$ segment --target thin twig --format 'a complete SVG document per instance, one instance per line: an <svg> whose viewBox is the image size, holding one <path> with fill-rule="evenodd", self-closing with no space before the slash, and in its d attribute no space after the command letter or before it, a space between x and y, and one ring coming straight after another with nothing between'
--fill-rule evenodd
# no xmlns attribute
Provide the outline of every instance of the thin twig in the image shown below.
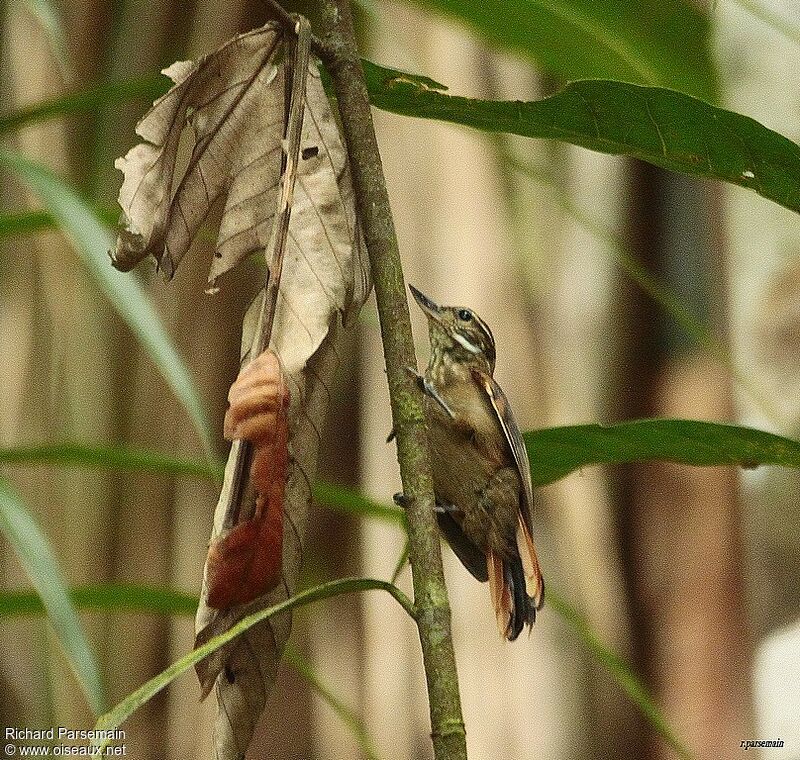
<svg viewBox="0 0 800 760"><path fill-rule="evenodd" d="M310 25L304 17L292 18L293 28L285 31L290 54L286 58L292 61L292 66L285 66L287 86L290 90L288 115L284 135L285 153L282 160L282 179L275 224L264 256L268 262L262 305L258 324L250 351L251 362L269 346L276 311L285 249L287 240L298 164L305 103L305 89L310 49ZM233 478L225 511L224 526L229 529L236 525L242 518L248 519L252 516L244 513L245 499L253 453L251 442L239 440L234 442L232 452L235 459Z"/></svg>
<svg viewBox="0 0 800 760"><path fill-rule="evenodd" d="M295 25L297 17L284 9L277 0L265 0L267 15L279 23L288 31L294 32ZM310 45L313 52L323 61L331 59L333 53L326 41L322 40L312 33L309 32L310 36Z"/></svg>
<svg viewBox="0 0 800 760"><path fill-rule="evenodd" d="M427 682L434 753L437 760L467 760L466 745L451 632L450 610L443 573L439 536L434 514L433 486L424 415L420 393L405 368L416 365L405 285L397 240L371 116L369 98L356 45L349 0L333 0L328 33L323 42L328 53L321 57L331 73L351 165L357 208L369 254L376 294L403 489L408 503L406 510L417 622Z"/></svg>

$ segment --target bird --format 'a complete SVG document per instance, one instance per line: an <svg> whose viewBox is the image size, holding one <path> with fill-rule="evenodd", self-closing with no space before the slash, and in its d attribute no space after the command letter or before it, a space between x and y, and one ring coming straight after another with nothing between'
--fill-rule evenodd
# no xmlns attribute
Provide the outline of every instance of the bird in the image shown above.
<svg viewBox="0 0 800 760"><path fill-rule="evenodd" d="M480 582L488 581L500 636L513 642L527 625L530 629L544 603L544 581L534 543L532 525L533 491L525 444L506 396L493 377L496 360L495 340L489 326L472 309L461 306L440 306L411 284L409 290L427 318L431 355L424 375L408 367L424 395L426 425L431 454L436 516L441 533L467 570Z"/></svg>

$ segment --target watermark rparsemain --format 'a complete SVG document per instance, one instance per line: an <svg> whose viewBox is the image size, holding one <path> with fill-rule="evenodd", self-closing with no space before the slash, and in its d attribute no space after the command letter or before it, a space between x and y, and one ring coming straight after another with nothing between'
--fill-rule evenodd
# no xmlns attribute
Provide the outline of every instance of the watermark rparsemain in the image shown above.
<svg viewBox="0 0 800 760"><path fill-rule="evenodd" d="M777 739L761 740L741 740L740 744L740 748L747 750L754 748L779 748L784 746L784 741L778 737Z"/></svg>

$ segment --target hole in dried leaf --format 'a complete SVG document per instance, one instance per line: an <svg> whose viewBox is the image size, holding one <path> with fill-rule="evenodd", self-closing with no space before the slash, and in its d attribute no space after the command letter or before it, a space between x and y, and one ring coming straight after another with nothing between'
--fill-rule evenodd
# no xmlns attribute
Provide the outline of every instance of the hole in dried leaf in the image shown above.
<svg viewBox="0 0 800 760"><path fill-rule="evenodd" d="M311 146L302 149L301 154L302 159L306 160L317 156L319 152L318 146Z"/></svg>

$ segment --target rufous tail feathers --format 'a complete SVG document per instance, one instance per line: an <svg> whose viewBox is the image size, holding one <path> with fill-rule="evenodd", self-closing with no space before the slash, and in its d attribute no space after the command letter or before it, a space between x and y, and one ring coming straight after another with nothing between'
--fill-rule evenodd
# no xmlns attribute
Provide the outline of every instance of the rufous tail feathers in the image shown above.
<svg viewBox="0 0 800 760"><path fill-rule="evenodd" d="M518 556L504 558L489 549L487 556L487 568L489 579L490 591L500 635L510 641L514 641L518 637L525 625L531 626L535 621L537 608L534 599L527 593L527 581L522 559Z"/></svg>
<svg viewBox="0 0 800 760"><path fill-rule="evenodd" d="M516 536L518 549L524 571L526 593L532 600L535 611L539 610L544 606L545 592L544 580L530 530L521 511L518 516L518 524Z"/></svg>

